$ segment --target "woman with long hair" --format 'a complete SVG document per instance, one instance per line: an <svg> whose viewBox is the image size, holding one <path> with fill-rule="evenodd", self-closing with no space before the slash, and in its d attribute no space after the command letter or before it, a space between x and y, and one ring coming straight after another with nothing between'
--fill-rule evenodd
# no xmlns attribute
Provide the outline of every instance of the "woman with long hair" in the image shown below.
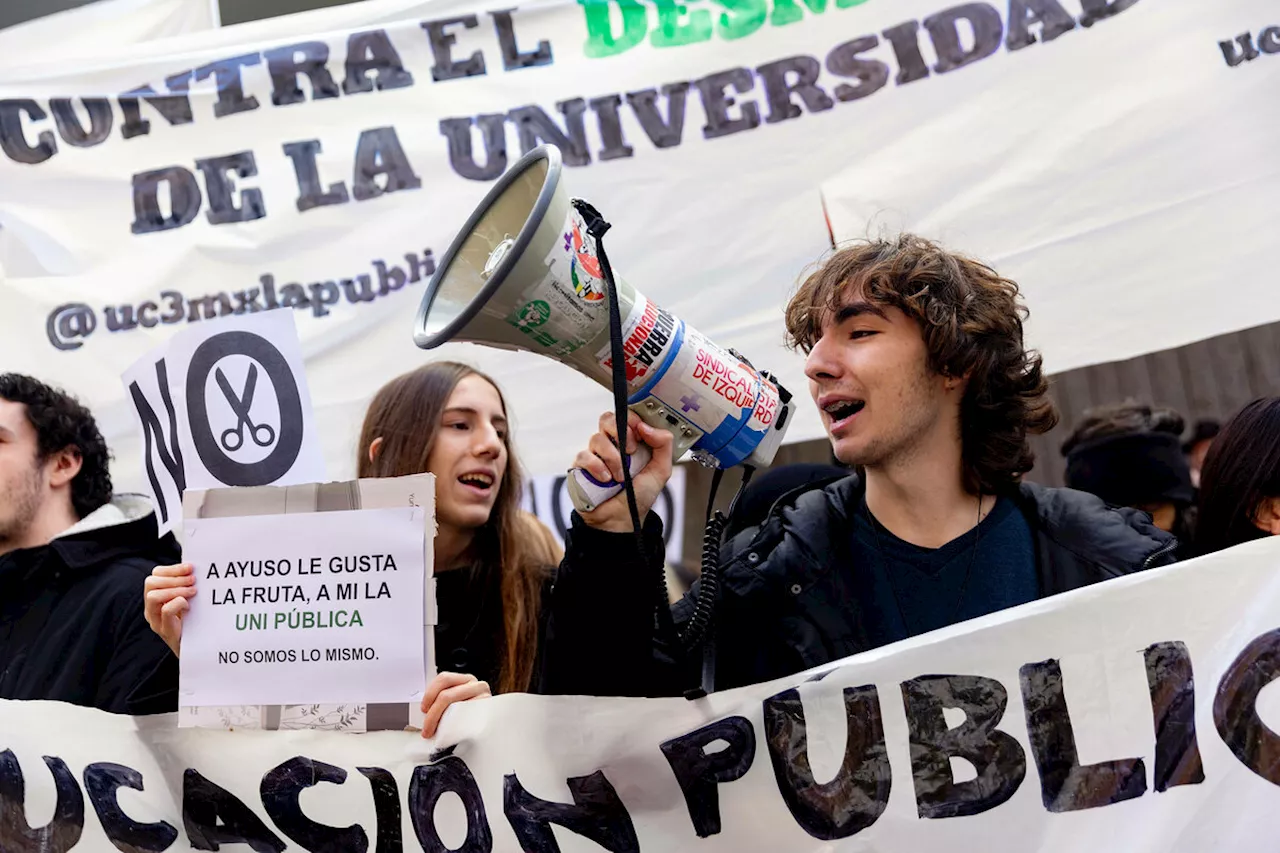
<svg viewBox="0 0 1280 853"><path fill-rule="evenodd" d="M422 704L424 737L432 736L446 707L455 702L499 692L528 691L534 686L545 589L558 556L539 530L540 522L518 508L524 479L513 451L505 401L493 380L470 366L454 362L433 362L391 380L378 391L367 409L358 444L358 477L362 478L394 477L429 472L436 477L434 563L439 620L434 633L437 663L441 671L427 687ZM145 606L148 622L177 654L180 648L181 620L195 592L193 568L185 565L156 568L146 585Z"/></svg>
<svg viewBox="0 0 1280 853"><path fill-rule="evenodd" d="M1259 399L1249 404L1227 423L1213 440L1201 471L1198 520L1196 544L1198 553L1207 554L1266 536L1280 534L1280 397Z"/></svg>

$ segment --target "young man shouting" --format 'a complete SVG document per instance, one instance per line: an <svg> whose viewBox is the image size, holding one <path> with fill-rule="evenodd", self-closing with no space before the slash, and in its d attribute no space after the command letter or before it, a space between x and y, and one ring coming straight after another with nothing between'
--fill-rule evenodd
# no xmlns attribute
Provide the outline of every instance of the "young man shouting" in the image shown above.
<svg viewBox="0 0 1280 853"><path fill-rule="evenodd" d="M809 387L839 461L860 471L820 489L802 487L778 500L762 524L737 534L721 548L722 587L714 627L717 690L766 681L968 619L1172 561L1177 542L1138 510L1111 509L1090 494L1020 483L1034 461L1026 437L1049 430L1056 421L1038 358L1023 345L1023 317L1017 286L984 265L912 235L843 248L805 281L786 309L788 341L807 355ZM574 520L553 597L553 626L545 661L549 691L614 695L670 695L697 683L698 662L673 653L654 627L654 588L662 554L661 521L648 510L671 473L671 437L632 416L625 435L628 453L640 440L654 448L653 460L634 478L647 559L639 557L624 495ZM573 462L598 479L622 478L612 415L604 415L598 432ZM700 591L697 585L671 612L682 629L694 613Z"/></svg>

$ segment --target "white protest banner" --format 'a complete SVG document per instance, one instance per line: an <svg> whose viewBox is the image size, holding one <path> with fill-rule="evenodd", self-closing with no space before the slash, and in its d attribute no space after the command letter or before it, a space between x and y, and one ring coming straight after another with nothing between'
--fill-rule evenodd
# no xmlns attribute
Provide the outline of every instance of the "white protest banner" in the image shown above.
<svg viewBox="0 0 1280 853"><path fill-rule="evenodd" d="M0 30L0 77L9 77L11 72L41 64L59 62L82 62L87 58L101 53L126 50L140 43L185 34L206 31L218 26L216 0L95 0L82 6L48 15Z"/></svg>
<svg viewBox="0 0 1280 853"><path fill-rule="evenodd" d="M138 852L248 844L256 850L372 850L375 838L388 849L490 851L797 851L1124 851L1128 853L1260 853L1274 848L1274 816L1280 801L1280 696L1269 686L1280 673L1280 541L1272 539L1183 564L1105 583L965 623L775 682L719 693L700 700L506 696L452 706L433 742L412 733L365 734L174 731L172 716L133 719L41 702L0 702L0 830L6 851L41 853L129 844Z"/></svg>
<svg viewBox="0 0 1280 853"><path fill-rule="evenodd" d="M459 345L424 354L409 339L412 317L434 263L494 179L523 151L549 140L564 150L567 190L593 203L614 226L606 239L614 267L649 298L803 394L802 358L782 349L782 307L800 272L828 248L823 193L842 237L900 217L965 250L968 239L1022 279L1033 316L1028 332L1052 371L1105 361L1279 319L1280 304L1248 270L1266 269L1280 226L1267 201L1277 188L1271 153L1280 146L1280 116L1262 108L1280 76L1269 0L1018 0L956 4L938 0L749 0L743 3L544 2L516 9L466 0L414 6L418 17L331 29L253 29L236 45L223 33L183 37L181 53L154 50L79 67L46 68L0 86L0 221L4 233L0 362L78 391L98 415L118 457L122 484L142 470L123 395L110 381L173 326L282 305L295 311L333 476L349 476L362 410L377 386L430 357L464 358L497 377L514 415L516 445L535 474L563 472L609 405L608 392L548 359ZM788 431L789 441L823 435L816 409L802 404ZM1249 50L1230 48L1247 31Z"/></svg>
<svg viewBox="0 0 1280 853"><path fill-rule="evenodd" d="M184 621L181 667L180 701L183 706L268 704L404 702L420 697L425 683L422 632L424 617L423 509L405 508L188 520L185 524L184 559L195 566L197 595Z"/></svg>
<svg viewBox="0 0 1280 853"><path fill-rule="evenodd" d="M288 485L326 480L326 471L292 311L279 311L223 317L183 330L130 366L121 376L144 444L142 465L162 530L169 529L180 514L182 490L230 486Z"/></svg>
<svg viewBox="0 0 1280 853"><path fill-rule="evenodd" d="M522 508L536 515L551 531L562 546L574 508L565 485L566 474L531 477L522 499ZM662 520L667 563L679 563L683 561L683 529L686 494L687 468L677 464L652 509Z"/></svg>

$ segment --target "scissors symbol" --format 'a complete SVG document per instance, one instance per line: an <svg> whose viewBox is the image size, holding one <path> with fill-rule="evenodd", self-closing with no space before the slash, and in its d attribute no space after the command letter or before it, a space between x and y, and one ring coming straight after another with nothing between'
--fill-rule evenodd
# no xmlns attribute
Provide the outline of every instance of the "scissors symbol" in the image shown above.
<svg viewBox="0 0 1280 853"><path fill-rule="evenodd" d="M243 395L238 397L220 367L216 371L216 381L231 408L238 418L234 428L228 429L221 434L220 442L226 451L235 452L244 445L244 428L248 426L250 438L260 447L267 447L275 442L276 436L274 429L268 424L254 424L251 418L250 411L255 391L258 370L256 364L250 364ZM259 433L265 433L265 438L259 439Z"/></svg>

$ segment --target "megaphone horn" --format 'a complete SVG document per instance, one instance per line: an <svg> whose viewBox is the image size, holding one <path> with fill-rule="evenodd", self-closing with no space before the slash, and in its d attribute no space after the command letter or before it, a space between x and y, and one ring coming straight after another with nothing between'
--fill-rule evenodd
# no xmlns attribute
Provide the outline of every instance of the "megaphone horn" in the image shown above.
<svg viewBox="0 0 1280 853"><path fill-rule="evenodd" d="M414 342L428 350L451 340L533 352L564 363L609 389L612 371L608 294L595 240L563 186L561 154L555 146L542 145L529 152L499 179L470 217L439 263L415 317ZM673 433L675 459L690 451L699 462L720 469L740 464L769 465L780 445L794 404L786 390L733 351L722 348L615 276L629 407L647 423ZM582 512L591 510L623 488L617 481L600 482L575 468L567 481L574 505ZM642 446L628 465L633 474L648 463L648 449Z"/></svg>

